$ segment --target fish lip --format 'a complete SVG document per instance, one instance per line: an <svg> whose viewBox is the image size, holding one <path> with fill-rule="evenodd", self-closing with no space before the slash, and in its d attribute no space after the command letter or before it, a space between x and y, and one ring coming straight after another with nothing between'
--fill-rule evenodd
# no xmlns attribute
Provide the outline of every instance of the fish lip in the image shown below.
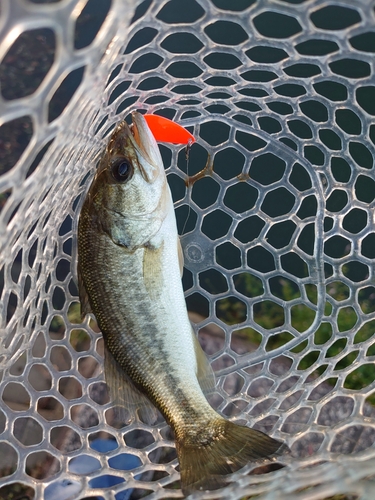
<svg viewBox="0 0 375 500"><path fill-rule="evenodd" d="M145 119L141 113L134 111L132 114L132 124L129 128L132 135L131 139L136 149L143 157L151 167L151 176L147 173L143 167L141 166L142 173L147 180L151 181L157 175L160 163L162 163L158 146L154 137Z"/></svg>
<svg viewBox="0 0 375 500"><path fill-rule="evenodd" d="M110 139L107 148L105 158L99 166L97 173L98 175L106 169L107 163L117 156L129 156L129 161L136 162L136 166L139 170L143 178L149 183L153 183L159 176L161 167L163 164L157 143L142 114L138 112L132 112L133 123L129 126L124 120L117 126ZM126 151L129 146L134 150L134 154Z"/></svg>

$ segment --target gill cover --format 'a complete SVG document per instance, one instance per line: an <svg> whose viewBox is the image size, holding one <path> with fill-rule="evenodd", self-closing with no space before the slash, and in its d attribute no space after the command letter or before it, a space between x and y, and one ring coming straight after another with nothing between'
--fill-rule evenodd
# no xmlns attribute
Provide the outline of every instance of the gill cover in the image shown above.
<svg viewBox="0 0 375 500"><path fill-rule="evenodd" d="M158 146L144 118L140 113L133 112L133 123L130 128L126 122L121 122L113 132L97 172L90 195L97 215L99 229L108 234L114 243L133 251L137 248L147 245L159 230L167 212L167 184L162 160Z"/></svg>

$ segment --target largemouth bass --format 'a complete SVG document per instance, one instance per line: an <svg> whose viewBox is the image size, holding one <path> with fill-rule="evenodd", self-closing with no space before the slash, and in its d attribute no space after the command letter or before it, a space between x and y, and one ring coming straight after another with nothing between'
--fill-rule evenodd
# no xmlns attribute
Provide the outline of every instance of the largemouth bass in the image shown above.
<svg viewBox="0 0 375 500"><path fill-rule="evenodd" d="M286 449L283 444L259 431L237 425L222 418L207 402L203 391L214 385L213 371L193 332L188 317L181 281L182 254L177 231L173 204L158 146L142 114L133 113L133 124L131 128L124 122L120 123L112 134L81 211L78 230L78 260L79 290L83 313L93 311L105 341L107 362L116 366L124 384L129 383L157 407L174 431L180 468L182 489L185 495L196 489L215 489L226 484L224 476L240 468L250 461L277 455Z"/></svg>

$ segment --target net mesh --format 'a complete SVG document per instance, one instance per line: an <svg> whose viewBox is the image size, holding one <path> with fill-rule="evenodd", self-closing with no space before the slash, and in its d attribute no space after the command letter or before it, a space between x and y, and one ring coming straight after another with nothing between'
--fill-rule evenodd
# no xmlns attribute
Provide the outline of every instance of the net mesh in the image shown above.
<svg viewBox="0 0 375 500"><path fill-rule="evenodd" d="M102 371L103 341L92 317L81 322L75 280L77 215L112 127L135 109L157 112L190 128L199 141L191 150L188 170L183 148L163 145L161 149L173 195L185 259L183 282L193 325L217 373L217 393L212 403L227 417L252 426L287 442L292 454L280 460L285 467L262 475L252 474L254 464L235 474L222 492L195 494L200 498L322 499L341 494L349 498L371 499L375 466L374 358L375 296L373 265L375 243L373 213L375 183L373 178L375 93L373 55L375 48L374 2L366 0L255 1L185 0L135 2L130 0L94 1L70 0L50 1L2 0L0 14L1 41L0 202L1 338L0 361L0 494L5 498L17 491L36 498L182 498L173 437L162 419L148 426L135 411L119 420L108 395Z"/></svg>

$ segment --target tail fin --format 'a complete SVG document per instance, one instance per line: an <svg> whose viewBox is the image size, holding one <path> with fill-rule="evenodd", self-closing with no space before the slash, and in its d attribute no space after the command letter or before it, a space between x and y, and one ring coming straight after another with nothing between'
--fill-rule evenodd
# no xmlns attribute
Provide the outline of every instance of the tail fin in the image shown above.
<svg viewBox="0 0 375 500"><path fill-rule="evenodd" d="M243 427L223 419L217 420L211 431L207 428L207 433L202 434L194 440L184 439L177 439L176 442L180 465L182 490L185 495L189 494L196 490L217 489L227 484L224 476L241 468L249 462L265 458L270 458L288 451L288 447L281 442L274 439L259 431L247 427Z"/></svg>

